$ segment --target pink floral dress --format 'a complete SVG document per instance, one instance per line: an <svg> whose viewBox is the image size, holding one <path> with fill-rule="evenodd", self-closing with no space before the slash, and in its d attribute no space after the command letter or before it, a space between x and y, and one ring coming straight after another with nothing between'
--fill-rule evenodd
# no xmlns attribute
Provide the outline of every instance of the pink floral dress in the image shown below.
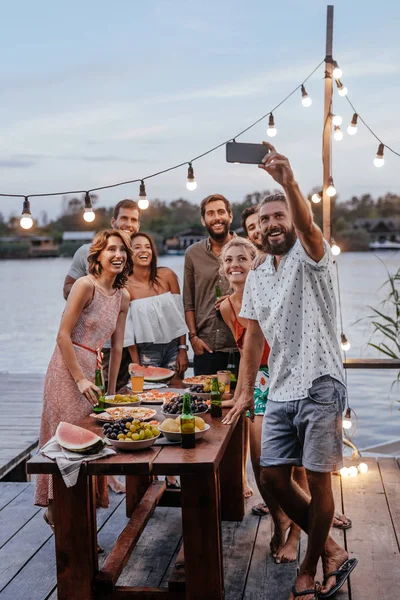
<svg viewBox="0 0 400 600"><path fill-rule="evenodd" d="M57 344L50 361L45 379L44 390L44 397L39 444L40 448L53 436L60 421L64 421L77 425L81 419L90 414L92 407L88 400L81 394L65 363L60 350ZM94 277L89 276L94 285L94 294L91 302L82 312L71 334L72 341L95 351L103 346L106 340L110 338L115 329L122 299L122 290L116 290L112 296L107 296L98 285ZM97 358L96 353L78 346L74 346L78 362L86 378L94 382ZM35 498L35 504L46 507L53 496L52 476L46 475L37 475ZM107 482L105 477L97 477L97 505L104 507L108 506L108 499Z"/></svg>

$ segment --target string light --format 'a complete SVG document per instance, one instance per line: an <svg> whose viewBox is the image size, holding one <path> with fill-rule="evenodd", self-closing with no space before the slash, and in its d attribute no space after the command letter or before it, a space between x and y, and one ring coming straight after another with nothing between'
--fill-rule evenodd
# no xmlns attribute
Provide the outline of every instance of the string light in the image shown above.
<svg viewBox="0 0 400 600"><path fill-rule="evenodd" d="M341 252L341 250L339 246L338 246L333 238L331 238L331 249L332 253L334 256L338 256Z"/></svg>
<svg viewBox="0 0 400 600"><path fill-rule="evenodd" d="M342 69L341 69L336 61L332 61L333 67L334 67L333 70L332 74L334 79L339 79L341 78L343 74Z"/></svg>
<svg viewBox="0 0 400 600"><path fill-rule="evenodd" d="M304 86L304 85L301 86L302 100L302 105L305 107L310 107L312 104L312 100L309 96Z"/></svg>
<svg viewBox="0 0 400 600"><path fill-rule="evenodd" d="M342 467L344 468L340 469L340 475L343 477L348 477L349 475L349 469L346 467Z"/></svg>
<svg viewBox="0 0 400 600"><path fill-rule="evenodd" d="M139 209L144 210L146 210L149 206L149 201L148 201L144 182L145 181L141 180L139 191L139 198L138 205Z"/></svg>
<svg viewBox="0 0 400 600"><path fill-rule="evenodd" d="M368 465L365 463L360 463L359 462L358 469L361 474L364 474L368 472Z"/></svg>
<svg viewBox="0 0 400 600"><path fill-rule="evenodd" d="M378 168L382 167L384 164L384 144L382 143L380 143L378 149L376 157L374 159L374 166Z"/></svg>
<svg viewBox="0 0 400 600"><path fill-rule="evenodd" d="M334 128L334 132L333 136L336 141L341 141L343 138L343 133L338 125L335 125Z"/></svg>
<svg viewBox="0 0 400 600"><path fill-rule="evenodd" d="M272 111L269 116L269 121L268 125L267 134L269 137L275 137L277 134L277 130L275 126L274 117L272 113Z"/></svg>
<svg viewBox="0 0 400 600"><path fill-rule="evenodd" d="M336 81L339 96L343 97L347 95L348 93L348 91L347 86L346 88L338 78Z"/></svg>
<svg viewBox="0 0 400 600"><path fill-rule="evenodd" d="M23 208L21 217L20 222L21 227L26 230L30 229L33 225L33 220L31 216L30 205L30 203L28 197L25 197L23 204Z"/></svg>
<svg viewBox="0 0 400 600"><path fill-rule="evenodd" d="M347 133L350 135L355 135L357 131L357 123L358 117L357 113L354 113L350 124L347 129Z"/></svg>
<svg viewBox="0 0 400 600"><path fill-rule="evenodd" d="M311 197L312 202L317 204L321 202L323 193L321 190L320 192L316 193L314 193Z"/></svg>
<svg viewBox="0 0 400 600"><path fill-rule="evenodd" d="M328 187L326 191L327 195L330 197L334 197L336 194L336 189L334 185L333 178L334 177L330 176L328 182Z"/></svg>
<svg viewBox="0 0 400 600"><path fill-rule="evenodd" d="M349 406L346 410L345 416L343 419L343 428L346 429L350 429L352 426L351 414L351 410Z"/></svg>
<svg viewBox="0 0 400 600"><path fill-rule="evenodd" d="M86 192L85 197L85 205L83 217L86 222L93 222L95 219L95 214L93 210L90 196L89 192Z"/></svg>
<svg viewBox="0 0 400 600"><path fill-rule="evenodd" d="M197 187L197 183L195 179L194 172L193 168L191 163L189 163L188 170L187 181L186 186L189 191L194 191Z"/></svg>
<svg viewBox="0 0 400 600"><path fill-rule="evenodd" d="M346 337L344 333L342 331L341 336L341 347L345 352L349 350L350 350L351 346Z"/></svg>
<svg viewBox="0 0 400 600"><path fill-rule="evenodd" d="M349 469L349 475L352 477L354 477L358 475L358 471L357 467L353 465Z"/></svg>
<svg viewBox="0 0 400 600"><path fill-rule="evenodd" d="M334 126L339 126L342 124L343 120L343 118L339 115L332 114L331 116L332 122Z"/></svg>

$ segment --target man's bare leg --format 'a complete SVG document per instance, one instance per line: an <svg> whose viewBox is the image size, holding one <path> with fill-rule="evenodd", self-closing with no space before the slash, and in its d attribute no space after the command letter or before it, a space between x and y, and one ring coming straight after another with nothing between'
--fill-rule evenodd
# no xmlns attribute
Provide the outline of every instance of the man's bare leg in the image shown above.
<svg viewBox="0 0 400 600"><path fill-rule="evenodd" d="M298 556L298 548L301 532L301 528L292 521L289 529L289 533L285 543L278 551L275 558L275 563L287 563L296 561ZM306 473L304 467L293 467L292 477L303 491L309 496L310 496Z"/></svg>
<svg viewBox="0 0 400 600"><path fill-rule="evenodd" d="M334 506L331 485L331 477L329 473L306 472L311 494L311 501L307 495L291 477L292 466L284 465L278 467L261 467L261 480L272 492L282 508L289 517L308 534L308 543L306 555L300 569L296 582L296 590L301 591L314 588L316 568L320 556L322 556L325 573L339 567L348 557L346 550L342 548L328 535L333 516ZM323 589L325 594L335 583L334 576ZM302 600L312 600L313 596L304 596ZM291 593L290 599L294 598Z"/></svg>

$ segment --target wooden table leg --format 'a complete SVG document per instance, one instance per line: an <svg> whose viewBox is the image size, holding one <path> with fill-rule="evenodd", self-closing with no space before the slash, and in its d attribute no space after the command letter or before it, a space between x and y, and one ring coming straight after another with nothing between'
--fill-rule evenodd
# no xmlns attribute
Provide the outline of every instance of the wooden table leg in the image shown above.
<svg viewBox="0 0 400 600"><path fill-rule="evenodd" d="M220 464L221 510L222 520L233 521L242 521L245 512L243 490L244 464L243 452L244 450L244 418L242 415L237 423Z"/></svg>
<svg viewBox="0 0 400 600"><path fill-rule="evenodd" d="M131 517L134 511L147 490L152 481L151 476L146 475L140 476L130 475L125 476L126 486L126 516Z"/></svg>
<svg viewBox="0 0 400 600"><path fill-rule="evenodd" d="M88 477L82 464L77 484L70 488L66 487L60 474L53 475L54 501L54 516L57 571L58 600L94 600L94 575L98 568L97 559L97 539L96 516L95 482L93 477Z"/></svg>
<svg viewBox="0 0 400 600"><path fill-rule="evenodd" d="M211 472L181 475L181 488L183 535L185 554L185 572L186 600L220 600L224 598L222 549L219 495L218 474Z"/></svg>

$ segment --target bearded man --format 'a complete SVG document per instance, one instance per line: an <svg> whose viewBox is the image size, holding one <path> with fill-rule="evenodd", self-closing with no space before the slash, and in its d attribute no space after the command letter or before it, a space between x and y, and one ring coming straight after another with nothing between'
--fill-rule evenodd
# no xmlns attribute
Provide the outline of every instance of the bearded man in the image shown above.
<svg viewBox="0 0 400 600"><path fill-rule="evenodd" d="M304 600L332 597L344 583L358 562L329 536L334 510L330 473L342 468L342 415L346 402L343 367L336 325L336 304L333 262L330 248L313 219L309 203L303 196L296 181L288 159L266 143L269 150L260 166L282 186L285 194L274 194L263 199L258 207L263 249L267 255L258 267L248 274L240 316L249 320L240 366L244 374L243 394L225 420L228 424L246 409L253 411L253 389L265 337L270 347L269 365L270 379L269 395L263 422L261 457L261 481L292 521L308 533L307 550L289 599L300 597ZM305 466L311 498L307 496L292 478L293 466ZM321 587L314 581L319 557L323 564L324 580Z"/></svg>
<svg viewBox="0 0 400 600"><path fill-rule="evenodd" d="M183 296L186 322L189 330L189 337L194 353L194 375L207 374L212 374L227 368L230 351L237 351L236 344L230 331L219 314L219 304L216 300L216 286L219 286L223 298L227 294L229 286L225 278L219 274L220 263L219 258L223 247L235 234L229 230L232 222L232 210L229 202L223 195L215 194L204 198L200 205L202 225L207 229L209 237L194 244L187 249L185 257Z"/></svg>

